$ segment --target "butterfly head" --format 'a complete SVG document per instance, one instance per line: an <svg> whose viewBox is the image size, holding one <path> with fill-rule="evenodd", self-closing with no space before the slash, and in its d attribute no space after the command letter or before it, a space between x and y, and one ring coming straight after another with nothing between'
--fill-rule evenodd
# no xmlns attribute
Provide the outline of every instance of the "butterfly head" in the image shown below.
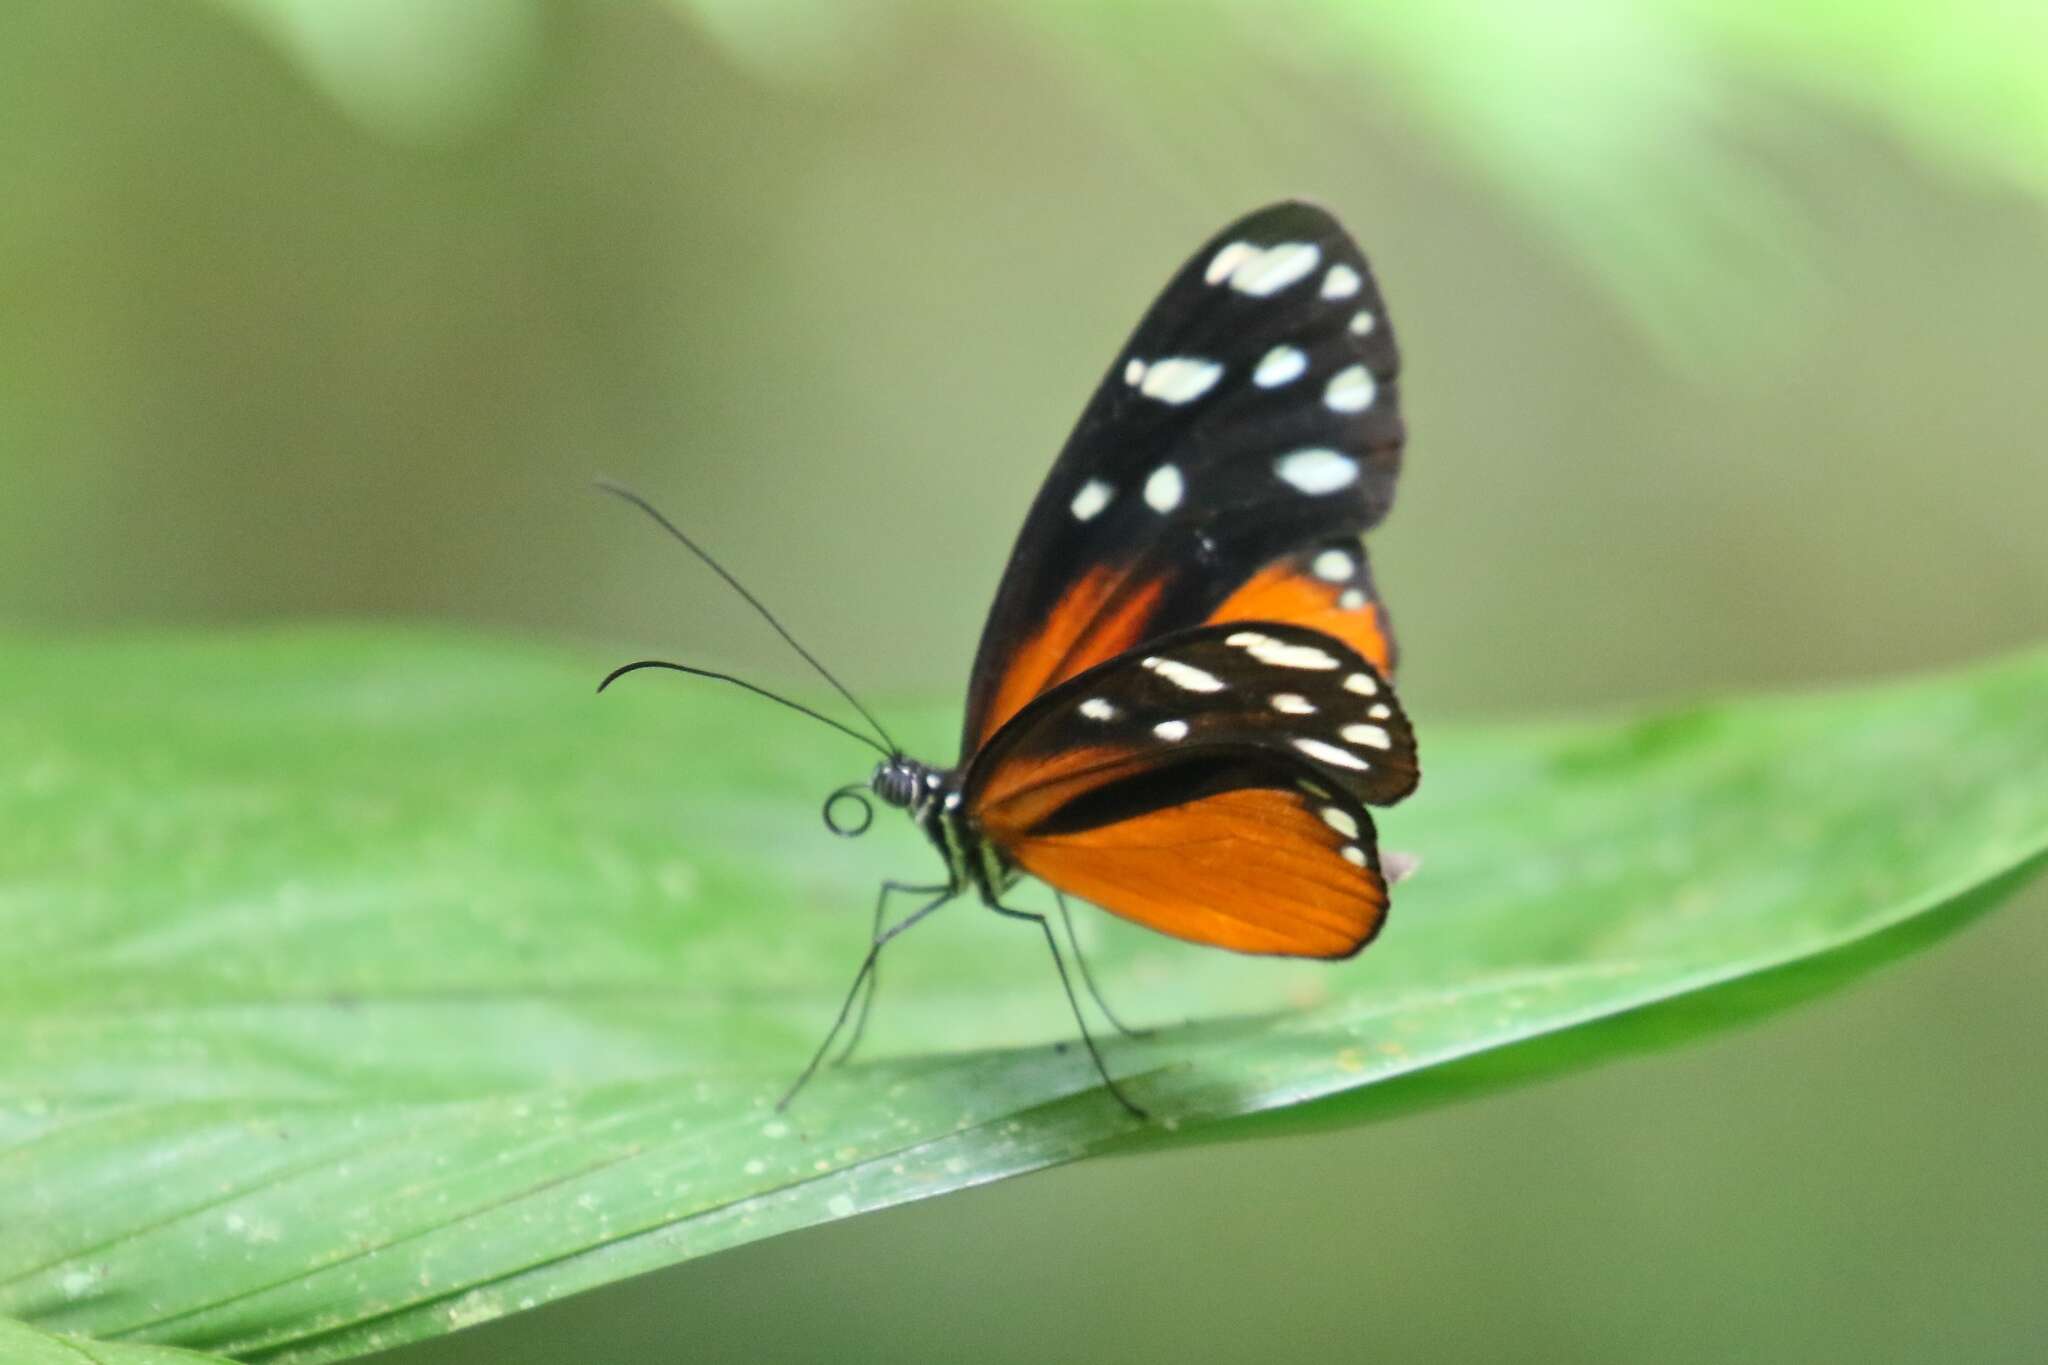
<svg viewBox="0 0 2048 1365"><path fill-rule="evenodd" d="M891 754L878 763L866 782L851 783L834 791L827 799L824 810L825 823L835 833L849 838L865 832L873 820L870 794L888 806L908 811L919 824L954 793L945 773L919 761L900 754ZM842 812L841 803L850 801L860 808L860 815L854 818Z"/></svg>
<svg viewBox="0 0 2048 1365"><path fill-rule="evenodd" d="M948 773L912 758L897 753L877 764L868 784L869 789L887 805L909 811L914 818L921 821L930 810L943 804L955 792Z"/></svg>
<svg viewBox="0 0 2048 1365"><path fill-rule="evenodd" d="M877 765L869 780L869 789L885 803L895 808L910 808L926 788L926 771L924 765L904 756L896 755L885 759Z"/></svg>

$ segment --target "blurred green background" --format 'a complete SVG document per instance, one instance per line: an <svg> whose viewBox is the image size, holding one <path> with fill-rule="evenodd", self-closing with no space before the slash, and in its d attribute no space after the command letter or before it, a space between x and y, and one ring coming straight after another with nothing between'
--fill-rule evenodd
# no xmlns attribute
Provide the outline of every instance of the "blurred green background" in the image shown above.
<svg viewBox="0 0 2048 1365"><path fill-rule="evenodd" d="M1289 193L1329 203L1373 255L1405 346L1412 444L1399 507L1374 548L1404 641L1404 694L1422 724L1849 681L1964 661L2048 636L2048 383L2048 12L2025 6L1574 0L1553 4L915 4L887 0L546 4L536 0L12 0L0 28L0 625L66 631L337 616L417 619L557 639L603 663L656 651L794 681L767 631L647 527L587 489L598 472L634 482L706 539L859 689L879 696L957 693L1012 533L1084 396L1171 267L1227 217ZM392 1355L394 1364L715 1358L982 1359L2035 1360L2048 1330L2042 892L1938 950L1843 994L1719 1041L1350 1132L1096 1162L782 1238ZM838 742L764 713L764 743Z"/></svg>

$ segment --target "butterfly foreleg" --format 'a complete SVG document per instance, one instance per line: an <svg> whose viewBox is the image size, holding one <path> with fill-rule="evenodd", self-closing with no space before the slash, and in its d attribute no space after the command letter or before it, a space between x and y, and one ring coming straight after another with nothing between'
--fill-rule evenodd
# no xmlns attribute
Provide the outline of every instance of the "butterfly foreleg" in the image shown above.
<svg viewBox="0 0 2048 1365"><path fill-rule="evenodd" d="M822 1064L836 1038L847 1023L856 998L873 974L881 949L891 940L955 897L961 890L956 880L940 888L922 888L937 891L934 896L894 924L873 934L869 948L832 1025L804 1069L776 1104L777 1112L785 1109ZM877 916L891 889L909 891L921 889L905 884L886 882L878 899Z"/></svg>
<svg viewBox="0 0 2048 1365"><path fill-rule="evenodd" d="M951 883L920 885L889 880L882 882L874 908L870 939L871 943L878 946L883 934L886 904L890 895L898 893L928 895L944 892L949 896L957 893L957 886ZM878 986L879 964L877 960L865 975L865 989L847 1041L831 1064L838 1067L848 1061L863 1037ZM857 981L856 990L861 988Z"/></svg>
<svg viewBox="0 0 2048 1365"><path fill-rule="evenodd" d="M1058 941L1047 916L1002 905L987 887L980 888L987 908L1008 917L1035 923L1042 933L1053 958L1061 983L1089 1054L1106 1088L1129 1113L1142 1120L1148 1117L1147 1111L1130 1099L1111 1076L1080 1008Z"/></svg>
<svg viewBox="0 0 2048 1365"><path fill-rule="evenodd" d="M1132 1039L1143 1039L1151 1036L1151 1029L1135 1029L1124 1024L1109 1006L1098 988L1081 948L1064 894L1055 888L1054 893L1060 916L1065 927L1068 940L1085 987L1101 1013L1119 1032Z"/></svg>

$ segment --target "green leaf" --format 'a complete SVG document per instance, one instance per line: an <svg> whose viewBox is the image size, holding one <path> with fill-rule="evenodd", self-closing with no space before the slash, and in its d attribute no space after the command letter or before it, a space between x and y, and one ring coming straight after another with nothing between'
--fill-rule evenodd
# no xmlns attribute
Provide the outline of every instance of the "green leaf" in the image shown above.
<svg viewBox="0 0 2048 1365"><path fill-rule="evenodd" d="M0 1317L0 1360L9 1365L205 1365L209 1362L225 1365L224 1358L156 1345L98 1342L80 1337L47 1334L14 1319Z"/></svg>
<svg viewBox="0 0 2048 1365"><path fill-rule="evenodd" d="M1105 1096L1070 1038L1073 1030L1036 933L961 903L891 946L868 1053L818 1081L784 1117L771 1104L824 1030L859 957L877 880L929 872L933 854L888 810L866 840L835 841L815 825L818 798L872 762L844 739L735 693L651 675L595 698L600 658L393 632L326 631L12 646L0 676L0 932L9 946L0 1022L0 1308L51 1330L185 1343L242 1356L324 1361L416 1338L768 1235L1113 1149L1263 1131L1259 1113L1330 1096L1282 1121L1343 1123L1557 1070L1772 1008L1962 923L2048 857L2048 652L1865 692L1701 706L1624 722L1460 729L1423 720L1424 787L1381 823L1386 844L1424 856L1379 944L1347 964L1273 963L1194 949L1085 911L1081 937L1113 1003L1157 1035L1107 1044L1113 1067L1160 1121L1137 1125ZM888 719L939 758L952 709L897 710Z"/></svg>

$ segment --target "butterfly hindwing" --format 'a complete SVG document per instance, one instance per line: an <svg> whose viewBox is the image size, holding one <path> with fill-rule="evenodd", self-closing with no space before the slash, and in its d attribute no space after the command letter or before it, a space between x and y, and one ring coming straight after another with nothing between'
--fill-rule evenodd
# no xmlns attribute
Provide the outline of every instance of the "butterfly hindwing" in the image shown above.
<svg viewBox="0 0 2048 1365"><path fill-rule="evenodd" d="M1169 634L1067 681L1029 704L973 759L961 794L982 832L1027 872L1107 909L1181 938L1252 952L1341 957L1363 945L1385 913L1386 893L1367 805L1398 802L1418 780L1413 732L1381 672L1361 654L1327 634L1285 623L1260 621L1204 626Z"/></svg>
<svg viewBox="0 0 2048 1365"><path fill-rule="evenodd" d="M1310 776L1367 804L1393 804L1407 795L1419 779L1413 730L1383 675L1358 652L1322 632L1280 622L1232 622L1175 632L1088 671L1036 699L975 755L963 778L962 794L974 816L993 832L1031 828L1041 813L1063 802L1069 782L1083 790L1133 763L1149 767L1190 755L1250 751L1306 766Z"/></svg>
<svg viewBox="0 0 2048 1365"><path fill-rule="evenodd" d="M1362 253L1334 218L1310 204L1283 203L1256 212L1218 233L1176 273L1110 367L1029 512L986 625L970 686L963 750L970 755L1039 693L1152 637L1212 619L1235 597L1270 577L1260 619L1296 619L1280 599L1313 589L1316 623L1385 666L1392 641L1370 596L1358 537L1384 516L1391 501L1404 433L1398 405L1398 355L1380 295ZM1358 582L1316 577L1313 558L1329 550L1352 557Z"/></svg>
<svg viewBox="0 0 2048 1365"><path fill-rule="evenodd" d="M1389 898L1368 813L1340 793L1314 794L1303 789L1286 764L1255 761L1206 764L1208 785L1219 789L1110 823L1064 828L1057 825L1017 841L1010 854L1030 874L1124 918L1187 941L1247 953L1320 958L1348 957L1368 944L1384 921Z"/></svg>

